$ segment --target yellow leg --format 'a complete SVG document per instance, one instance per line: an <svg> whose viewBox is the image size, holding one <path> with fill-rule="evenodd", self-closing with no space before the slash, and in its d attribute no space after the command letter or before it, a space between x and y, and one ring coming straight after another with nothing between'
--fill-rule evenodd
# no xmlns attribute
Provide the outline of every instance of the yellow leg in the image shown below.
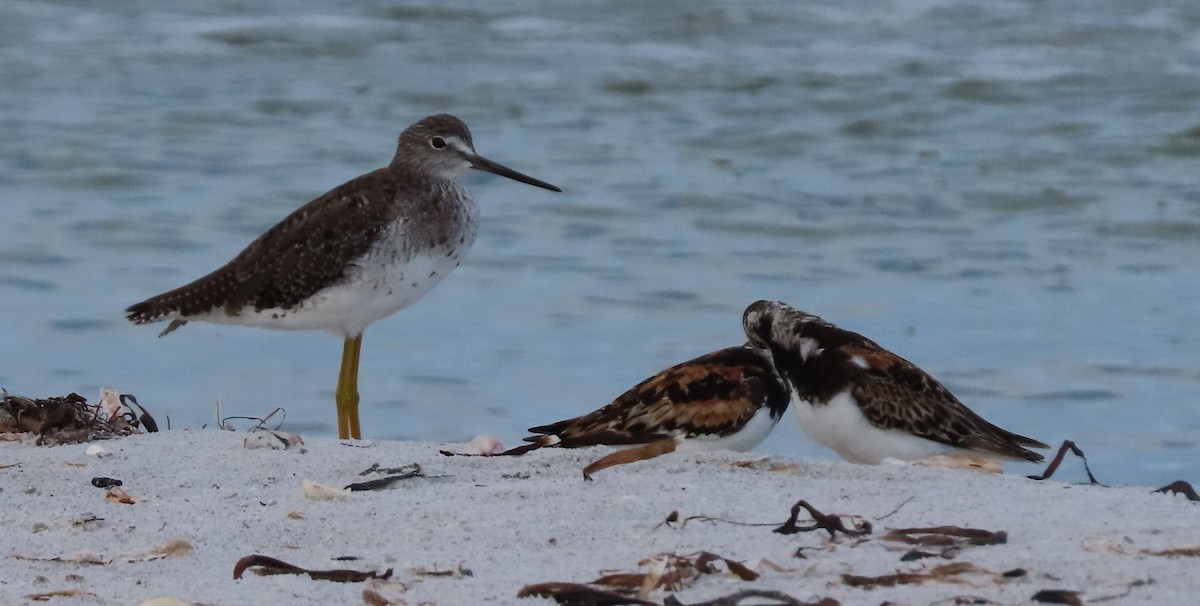
<svg viewBox="0 0 1200 606"><path fill-rule="evenodd" d="M361 432L358 409L359 401L359 395L357 387L357 380L361 348L362 334L352 337L347 337L344 342L343 354L337 389L335 393L335 398L337 413L339 439L361 439Z"/></svg>
<svg viewBox="0 0 1200 606"><path fill-rule="evenodd" d="M361 433L359 409L359 403L360 399L357 387L357 378L359 374L359 365L362 341L362 334L360 333L355 339L355 345L353 349L353 359L350 373L351 387L353 397L349 412L350 430L352 439L362 439Z"/></svg>

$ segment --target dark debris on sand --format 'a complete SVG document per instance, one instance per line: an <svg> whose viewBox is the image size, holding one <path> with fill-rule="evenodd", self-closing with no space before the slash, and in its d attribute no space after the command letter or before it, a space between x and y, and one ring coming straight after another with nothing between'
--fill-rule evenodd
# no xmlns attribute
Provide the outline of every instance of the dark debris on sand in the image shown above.
<svg viewBox="0 0 1200 606"><path fill-rule="evenodd" d="M120 395L122 410L116 414L108 414L99 403L89 404L85 397L72 393L62 397L32 398L11 395L4 390L0 399L0 434L28 434L37 435L37 445L69 444L108 439L141 433L143 429L152 432L158 430L154 421L132 396ZM140 416L134 412L130 402L143 412Z"/></svg>

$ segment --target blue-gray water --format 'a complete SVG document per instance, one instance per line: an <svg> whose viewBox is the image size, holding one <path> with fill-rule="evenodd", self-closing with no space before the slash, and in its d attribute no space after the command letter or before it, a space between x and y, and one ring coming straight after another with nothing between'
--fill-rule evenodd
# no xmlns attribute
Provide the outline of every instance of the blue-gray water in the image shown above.
<svg viewBox="0 0 1200 606"><path fill-rule="evenodd" d="M558 195L482 174L469 179L484 214L481 236L465 263L423 301L367 330L360 374L366 436L459 441L487 431L513 443L525 427L590 411L662 367L741 341L740 310L757 298L780 298L870 337L928 369L987 419L1050 443L1071 437L1086 449L1101 480L1147 485L1200 477L1200 6L1195 2L949 0L777 2L332 2L6 2L0 11L0 386L23 395L95 394L104 385L130 392L175 427L212 423L218 399L226 414L262 414L283 405L293 429L333 433L332 395L342 343L331 334L274 332L194 323L165 338L123 320L123 307L213 270L294 208L345 180L388 162L398 130L424 115L449 110L470 123L479 152L566 189ZM828 457L786 419L760 451Z"/></svg>

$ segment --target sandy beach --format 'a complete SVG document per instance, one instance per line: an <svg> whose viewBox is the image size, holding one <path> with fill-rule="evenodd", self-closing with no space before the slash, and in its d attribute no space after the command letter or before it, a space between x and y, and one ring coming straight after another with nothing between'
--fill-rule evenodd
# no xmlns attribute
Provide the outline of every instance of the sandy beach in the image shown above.
<svg viewBox="0 0 1200 606"><path fill-rule="evenodd" d="M579 470L605 451L545 449L522 457L445 457L438 450L462 445L310 439L288 450L246 449L246 431L174 430L98 442L105 454L87 454L88 444L37 446L29 439L0 443L0 517L3 521L1 604L133 604L170 595L158 604L550 604L551 598L517 596L527 586L545 583L586 584L611 574L608 591L648 586L639 601L606 603L757 604L816 603L834 604L1035 604L1034 595L1061 603L1192 604L1200 584L1194 575L1200 550L1200 504L1143 488L1072 485L1083 473L1064 465L1062 482L913 466L868 466L733 453L675 454L599 472L593 482L584 482ZM352 582L318 580L306 575L262 575L251 565L235 580L235 564L254 554L313 570L346 569L388 577ZM869 524L872 532L858 536L817 530L787 534L775 532L801 499L853 531ZM422 472L381 490L346 492L341 487L382 477L381 473L360 474L374 466L402 474L417 464ZM712 601L744 591L779 592L776 598ZM898 533L894 530L935 527L967 528L985 532ZM120 479L125 496L92 485L97 477ZM301 488L306 479L336 490L327 500ZM813 526L812 517L802 509L794 527Z"/></svg>

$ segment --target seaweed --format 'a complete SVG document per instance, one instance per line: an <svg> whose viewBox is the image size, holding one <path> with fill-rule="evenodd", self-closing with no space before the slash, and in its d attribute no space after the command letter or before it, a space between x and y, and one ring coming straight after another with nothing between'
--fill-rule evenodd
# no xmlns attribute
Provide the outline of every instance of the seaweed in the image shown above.
<svg viewBox="0 0 1200 606"><path fill-rule="evenodd" d="M263 555L254 554L242 558L235 564L233 575L234 580L241 579L245 571L253 567L258 568L258 574L263 575L288 574L299 575L306 575L315 580L326 580L336 582L360 582L370 579L387 579L391 577L393 572L391 568L382 573L371 571L365 572L345 569L323 570L312 570L293 565L278 559Z"/></svg>

